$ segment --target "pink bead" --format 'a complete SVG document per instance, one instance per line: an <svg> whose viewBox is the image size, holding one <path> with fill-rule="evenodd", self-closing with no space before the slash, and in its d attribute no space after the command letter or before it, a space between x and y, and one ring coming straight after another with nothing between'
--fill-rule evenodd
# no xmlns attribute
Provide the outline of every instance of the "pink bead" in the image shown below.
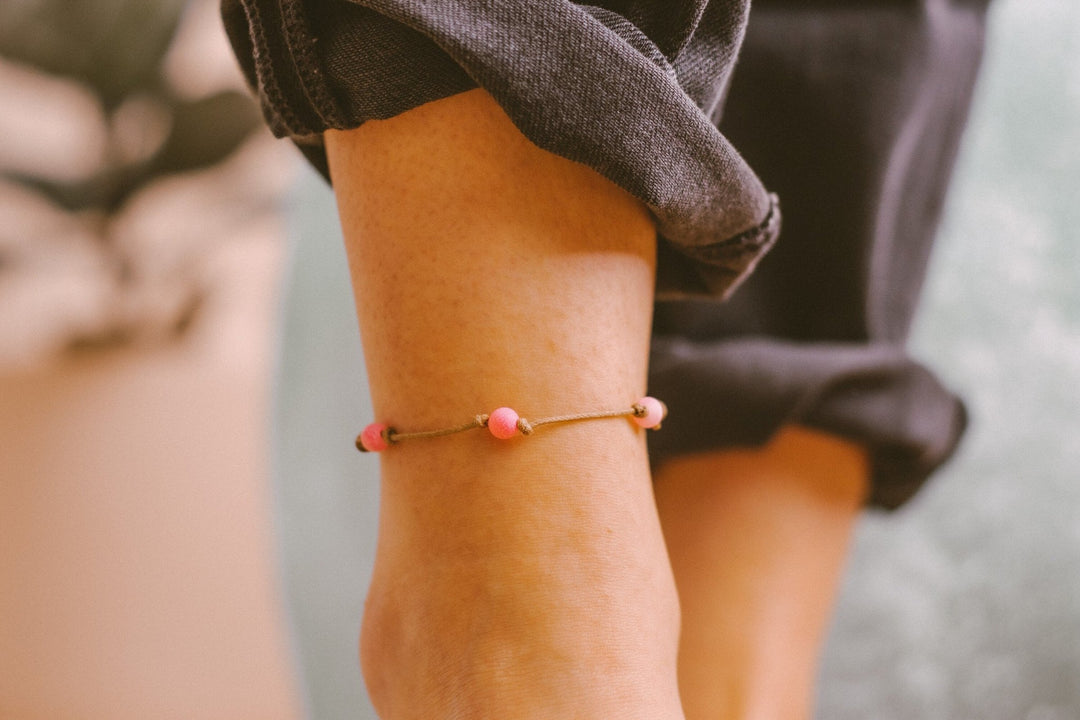
<svg viewBox="0 0 1080 720"><path fill-rule="evenodd" d="M513 409L506 407L500 407L490 413L488 421L488 429L494 437L501 439L508 439L514 437L518 432L517 424L519 416Z"/></svg>
<svg viewBox="0 0 1080 720"><path fill-rule="evenodd" d="M643 428L653 428L658 427L665 417L667 413L667 408L661 401L655 398L646 396L636 402L646 408L646 414L642 417L632 417L633 421L639 426Z"/></svg>
<svg viewBox="0 0 1080 720"><path fill-rule="evenodd" d="M365 449L370 452L380 452L384 450L388 447L388 443L383 433L389 428L386 424L378 423L372 423L365 427L361 433L360 438L360 442Z"/></svg>

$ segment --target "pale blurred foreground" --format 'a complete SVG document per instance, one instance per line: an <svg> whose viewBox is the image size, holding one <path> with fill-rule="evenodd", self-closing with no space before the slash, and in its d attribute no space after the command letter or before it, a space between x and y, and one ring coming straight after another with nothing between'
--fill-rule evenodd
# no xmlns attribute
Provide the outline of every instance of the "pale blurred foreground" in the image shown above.
<svg viewBox="0 0 1080 720"><path fill-rule="evenodd" d="M293 718L300 716L274 571L266 440L278 312L276 290L285 247L278 205L294 174L294 154L263 131L222 36L214 0L185 3L110 0L92 3L16 2L0 7L0 263L0 683L0 716L3 720Z"/></svg>

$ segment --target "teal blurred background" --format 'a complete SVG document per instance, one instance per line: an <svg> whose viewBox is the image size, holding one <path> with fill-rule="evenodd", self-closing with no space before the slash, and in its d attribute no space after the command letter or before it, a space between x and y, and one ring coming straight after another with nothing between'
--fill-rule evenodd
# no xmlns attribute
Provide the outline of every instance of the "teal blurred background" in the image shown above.
<svg viewBox="0 0 1080 720"><path fill-rule="evenodd" d="M867 513L862 519L822 672L818 717L829 720L922 720L943 718L993 720L1075 720L1080 717L1080 415L1080 43L1080 5L1064 0L999 0L992 6L990 39L984 69L913 343L913 350L968 399L974 422L959 455L907 508L894 515ZM356 640L373 550L378 492L376 459L351 450L353 436L371 417L344 253L330 190L309 171L291 198L291 268L284 306L274 444L279 540L295 649L304 674L309 714L318 720L375 717L365 699L357 659Z"/></svg>

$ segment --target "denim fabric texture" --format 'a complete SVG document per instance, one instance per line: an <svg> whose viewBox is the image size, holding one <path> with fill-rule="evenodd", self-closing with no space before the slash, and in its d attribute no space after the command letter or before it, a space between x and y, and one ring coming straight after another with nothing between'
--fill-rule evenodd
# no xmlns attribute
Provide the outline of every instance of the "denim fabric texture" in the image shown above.
<svg viewBox="0 0 1080 720"><path fill-rule="evenodd" d="M764 443L780 423L798 423L858 441L869 449L873 468L872 504L890 509L904 503L954 451L968 422L965 407L928 369L909 355L905 347L970 104L983 48L986 2L978 0L816 0L799 3L756 0L721 127L785 202L784 236L754 274L728 302L665 302L657 303L649 391L667 400L672 411L664 431L649 438L652 460L713 449L719 437L733 446Z"/></svg>
<svg viewBox="0 0 1080 720"><path fill-rule="evenodd" d="M592 167L642 200L654 214L659 234L683 254L667 256L658 291L726 296L744 278L780 231L777 201L714 125L745 28L749 0L727 1L610 2L591 5L545 0L363 0L226 0L224 12L232 39L239 49L274 133L294 138L325 174L326 166L319 133L328 128L351 128L369 119L390 117L417 105L481 85L491 93L525 135L540 147Z"/></svg>
<svg viewBox="0 0 1080 720"><path fill-rule="evenodd" d="M664 398L672 412L663 432L649 439L654 465L680 454L763 443L784 423L802 423L858 441L870 449L874 468L873 504L892 509L906 501L955 448L967 419L962 403L903 350L980 60L985 3L978 0L756 0L751 15L749 0L609 0L592 5L549 0L222 0L223 17L236 53L275 134L291 138L324 175L328 173L321 132L397 115L418 105L477 87L490 91L524 135L544 149L592 167L645 202L656 220L660 242L650 392ZM785 200L785 238L752 275L780 231L779 204L751 168L753 164Z"/></svg>

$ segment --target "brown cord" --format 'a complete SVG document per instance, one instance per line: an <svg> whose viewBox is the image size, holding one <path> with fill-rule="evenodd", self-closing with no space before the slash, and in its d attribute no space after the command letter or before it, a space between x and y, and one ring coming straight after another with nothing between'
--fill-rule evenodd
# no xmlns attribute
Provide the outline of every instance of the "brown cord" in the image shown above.
<svg viewBox="0 0 1080 720"><path fill-rule="evenodd" d="M523 436L531 435L537 427L545 425L564 424L586 420L622 417L645 417L649 410L641 403L634 403L628 410L613 410L562 415L530 420L520 416L517 421L517 427ZM469 422L447 428L425 431L402 433L393 428L388 428L381 434L388 444L394 444L406 440L434 438L450 435L488 426L489 414L478 414ZM355 446L362 452L368 452L358 435ZM657 425L652 429L658 429L661 425Z"/></svg>

